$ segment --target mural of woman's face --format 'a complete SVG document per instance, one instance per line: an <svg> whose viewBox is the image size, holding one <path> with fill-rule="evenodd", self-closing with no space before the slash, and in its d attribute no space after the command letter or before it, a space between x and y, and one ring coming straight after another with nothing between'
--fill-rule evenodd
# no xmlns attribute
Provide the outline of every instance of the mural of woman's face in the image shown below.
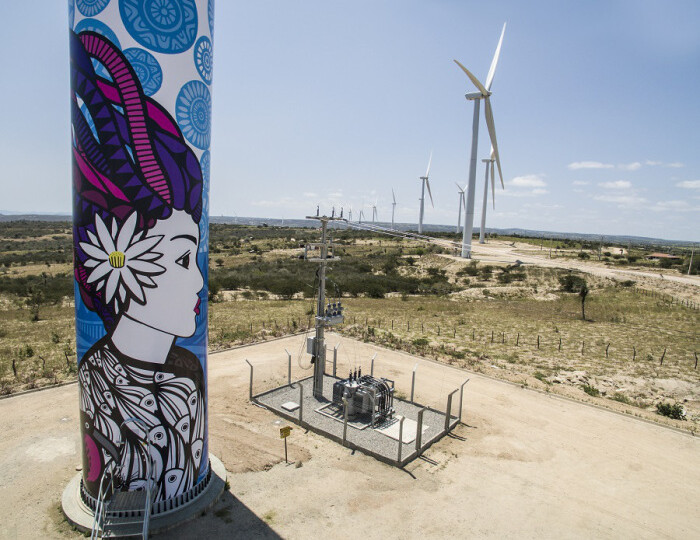
<svg viewBox="0 0 700 540"><path fill-rule="evenodd" d="M145 305L132 301L125 313L128 317L159 331L179 337L189 337L194 334L196 327L195 317L199 309L199 299L198 294L204 284L202 275L198 267L196 258L199 245L199 227L185 211L176 210L166 219L157 221L155 226L148 231L148 236L160 236L164 237L153 250L163 254L156 262L166 269L162 274L152 277L157 287L144 289Z"/></svg>

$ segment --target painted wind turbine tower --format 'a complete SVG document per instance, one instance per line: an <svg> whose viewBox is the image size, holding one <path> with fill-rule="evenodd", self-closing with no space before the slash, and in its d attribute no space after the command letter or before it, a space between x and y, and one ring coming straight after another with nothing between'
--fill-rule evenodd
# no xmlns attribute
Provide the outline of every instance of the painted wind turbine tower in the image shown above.
<svg viewBox="0 0 700 540"><path fill-rule="evenodd" d="M157 3L134 0L70 0L69 5L71 144L73 199L73 233L77 362L82 458L82 471L76 495L86 509L108 512L110 503L127 491L132 501L142 497L141 515L148 531L148 515L180 510L207 491L215 458L208 453L207 353L208 249L211 101L214 0L170 0L157 10ZM107 497L102 493L106 478L117 489Z"/></svg>
<svg viewBox="0 0 700 540"><path fill-rule="evenodd" d="M458 183L454 183L457 185L459 201L458 216L456 231L458 234L461 229L461 214L463 206L465 206L465 193L466 187L462 188Z"/></svg>
<svg viewBox="0 0 700 540"><path fill-rule="evenodd" d="M495 161L502 183L502 174L492 110L490 99L491 93L490 89L492 84L502 45L506 24L504 24L500 38L484 85L465 67L458 61L454 60L476 87L478 91L466 94L465 99L474 102L471 151L470 163L462 247L462 257L471 258L472 248L471 244L472 238L474 214L475 191L480 103L484 100L485 118L494 154Z"/></svg>
<svg viewBox="0 0 700 540"><path fill-rule="evenodd" d="M421 190L420 207L419 214L418 233L423 233L424 206L425 192L427 186L428 193L431 201L431 204L434 208L434 205L429 182L429 173L432 160L432 151L431 151L428 165L425 176L421 177L420 178L422 185Z"/></svg>
<svg viewBox="0 0 700 540"><path fill-rule="evenodd" d="M495 160L493 146L491 149L490 157L482 160L485 165L485 180L483 197L481 221L479 244L485 244L485 228L487 207L489 176L489 169L490 169L492 197L493 208L495 209ZM503 190L504 188L504 184L501 177L501 184Z"/></svg>
<svg viewBox="0 0 700 540"><path fill-rule="evenodd" d="M392 229L394 229L395 222L394 217L395 219L395 208L397 203L396 202L395 194L393 188L392 189L392 201L393 199L392 206Z"/></svg>

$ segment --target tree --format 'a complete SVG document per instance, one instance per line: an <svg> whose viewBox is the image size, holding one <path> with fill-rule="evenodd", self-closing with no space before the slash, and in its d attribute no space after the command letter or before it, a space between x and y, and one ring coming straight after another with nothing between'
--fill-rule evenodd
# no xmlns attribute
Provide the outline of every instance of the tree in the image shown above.
<svg viewBox="0 0 700 540"><path fill-rule="evenodd" d="M581 299L582 313L582 318L585 322L586 319L585 314L585 301L587 296L589 292L589 290L585 281L584 281L579 291L579 295Z"/></svg>

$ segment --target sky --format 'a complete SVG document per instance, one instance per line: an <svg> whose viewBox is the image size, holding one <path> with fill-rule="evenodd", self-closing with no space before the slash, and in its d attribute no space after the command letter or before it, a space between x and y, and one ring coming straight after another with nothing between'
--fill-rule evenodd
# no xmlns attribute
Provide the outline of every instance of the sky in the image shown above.
<svg viewBox="0 0 700 540"><path fill-rule="evenodd" d="M503 24L507 23L501 56L491 90L505 189L497 188L495 211L488 202L487 227L648 236L679 240L700 241L700 1L510 1L470 2L463 0L217 0L215 20L211 192L211 215L295 218L341 206L369 216L376 201L379 221L391 221L391 188L397 193L396 222L417 222L421 177L433 152L430 176L434 205L426 204L425 223L456 224L459 200L455 183L464 185L468 180L473 104L463 97L475 88L452 60L456 58L484 82ZM0 38L2 128L0 135L0 212L71 213L67 7L64 0L3 1L4 30ZM483 112L479 134L475 228L480 222L484 175L481 159L489 156L489 142Z"/></svg>

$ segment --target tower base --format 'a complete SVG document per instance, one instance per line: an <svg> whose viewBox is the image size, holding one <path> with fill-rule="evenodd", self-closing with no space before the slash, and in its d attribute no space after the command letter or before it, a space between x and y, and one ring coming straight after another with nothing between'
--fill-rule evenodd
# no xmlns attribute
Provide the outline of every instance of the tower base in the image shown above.
<svg viewBox="0 0 700 540"><path fill-rule="evenodd" d="M149 533L159 533L193 519L212 506L218 499L225 489L227 474L223 463L211 453L209 456L211 476L205 488L190 501L172 510L150 515ZM69 523L81 532L90 532L93 526L94 518L94 511L85 503L81 494L81 486L82 472L73 477L64 490L62 497L62 510Z"/></svg>

